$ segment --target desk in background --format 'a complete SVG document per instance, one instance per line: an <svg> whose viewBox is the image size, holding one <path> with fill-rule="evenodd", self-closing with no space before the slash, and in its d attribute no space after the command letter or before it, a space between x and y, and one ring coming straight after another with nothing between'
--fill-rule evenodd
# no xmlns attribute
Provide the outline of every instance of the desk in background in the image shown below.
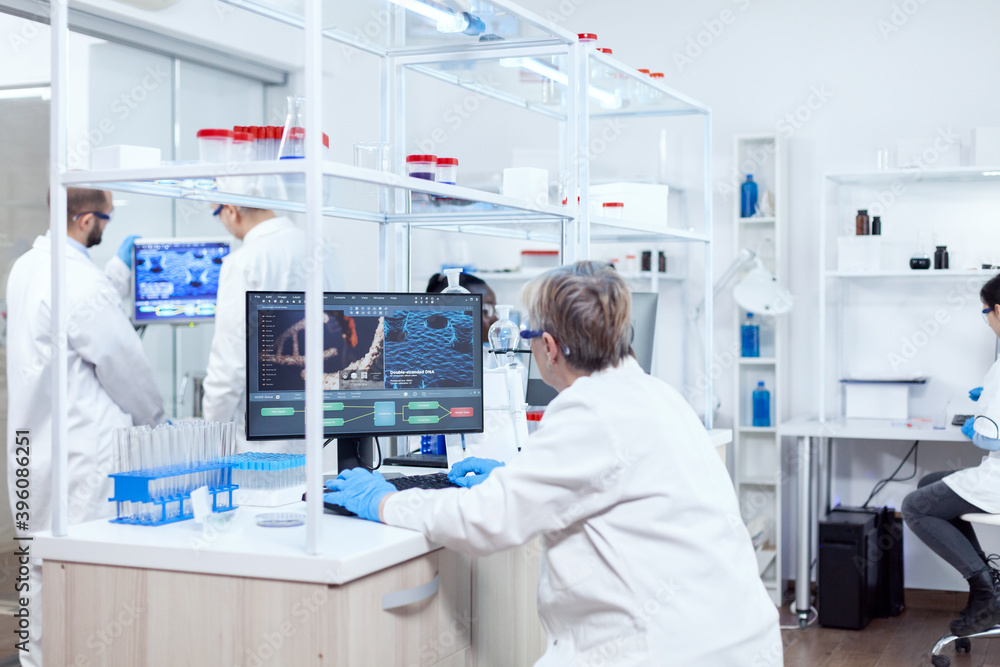
<svg viewBox="0 0 1000 667"><path fill-rule="evenodd" d="M813 527L819 515L813 499L814 479L817 475L814 456L817 444L829 446L834 439L940 442L960 443L969 441L959 427L949 426L942 429L934 429L927 422L917 421L904 422L883 420L841 419L820 422L816 419L799 419L783 423L778 428L779 436L797 437L798 483L798 502L795 601L800 627L805 627L808 618L813 548ZM829 464L824 479L824 488L816 497L829 511Z"/></svg>

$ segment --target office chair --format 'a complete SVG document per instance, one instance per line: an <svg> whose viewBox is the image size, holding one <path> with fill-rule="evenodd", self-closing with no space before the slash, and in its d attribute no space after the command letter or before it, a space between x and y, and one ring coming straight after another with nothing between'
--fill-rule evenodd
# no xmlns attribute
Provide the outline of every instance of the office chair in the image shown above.
<svg viewBox="0 0 1000 667"><path fill-rule="evenodd" d="M971 649L971 638L983 638L1000 637L1000 624L982 632L964 637L958 637L949 634L939 640L932 651L931 660L933 667L947 667L951 664L949 657L941 654L944 648L954 642L956 653L969 653ZM973 524L1000 526L1000 515L980 513L969 513L961 516L961 519Z"/></svg>

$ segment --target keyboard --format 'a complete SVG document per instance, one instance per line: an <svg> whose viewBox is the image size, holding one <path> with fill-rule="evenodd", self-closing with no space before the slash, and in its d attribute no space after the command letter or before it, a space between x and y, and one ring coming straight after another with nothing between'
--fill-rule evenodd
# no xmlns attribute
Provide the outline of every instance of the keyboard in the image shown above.
<svg viewBox="0 0 1000 667"><path fill-rule="evenodd" d="M437 473L426 475L416 475L395 477L386 480L400 491L416 488L427 489L460 488L449 480L446 473ZM328 513L344 516L357 516L342 506L324 501L324 509Z"/></svg>

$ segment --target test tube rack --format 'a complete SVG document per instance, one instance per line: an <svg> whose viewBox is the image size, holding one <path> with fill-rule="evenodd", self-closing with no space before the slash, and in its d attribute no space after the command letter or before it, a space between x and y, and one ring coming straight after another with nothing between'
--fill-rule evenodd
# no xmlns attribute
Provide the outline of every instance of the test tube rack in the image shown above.
<svg viewBox="0 0 1000 667"><path fill-rule="evenodd" d="M232 481L237 484L238 489L234 496L236 503L242 506L276 507L301 501L303 495L306 491L305 476L305 456L296 454L263 452L245 452L227 458L226 461L233 466Z"/></svg>
<svg viewBox="0 0 1000 667"><path fill-rule="evenodd" d="M117 516L110 522L136 525L157 526L189 519L194 517L190 492L199 486L208 486L212 499L212 512L223 512L232 510L237 507L233 500L233 493L239 487L231 482L232 463L215 461L184 467L173 466L116 473L109 475L114 481L114 496L108 500L116 504ZM192 484L193 477L184 477L222 470L221 484ZM167 494L153 494L154 485L187 489Z"/></svg>

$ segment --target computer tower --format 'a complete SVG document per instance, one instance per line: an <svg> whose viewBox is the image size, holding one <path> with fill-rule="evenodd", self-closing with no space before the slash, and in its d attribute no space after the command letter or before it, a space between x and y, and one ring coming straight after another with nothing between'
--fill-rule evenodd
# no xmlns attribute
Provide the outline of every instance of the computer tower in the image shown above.
<svg viewBox="0 0 1000 667"><path fill-rule="evenodd" d="M875 615L878 592L879 559L871 558L878 553L877 516L874 512L834 509L819 526L818 621L821 626L850 629L863 629Z"/></svg>
<svg viewBox="0 0 1000 667"><path fill-rule="evenodd" d="M875 508L877 519L877 526L878 590L874 616L884 618L899 615L904 608L903 521L891 507Z"/></svg>

